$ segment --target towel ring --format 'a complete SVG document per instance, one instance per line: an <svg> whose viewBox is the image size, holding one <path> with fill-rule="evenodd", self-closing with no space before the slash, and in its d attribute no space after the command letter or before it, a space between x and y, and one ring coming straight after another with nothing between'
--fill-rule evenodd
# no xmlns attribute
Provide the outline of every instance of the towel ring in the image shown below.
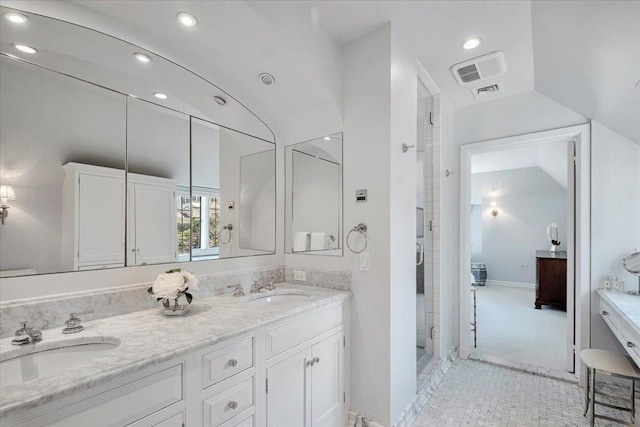
<svg viewBox="0 0 640 427"><path fill-rule="evenodd" d="M363 252L367 247L368 243L367 230L367 226L363 223L361 223L351 229L347 235L346 240L346 244L349 250L353 253L358 254ZM349 242L350 237L353 232L358 232L364 236L365 242L364 246L360 251L355 251L351 246Z"/></svg>
<svg viewBox="0 0 640 427"><path fill-rule="evenodd" d="M228 225L222 227L222 229L219 235L220 241L223 244L228 244L231 240L232 235L231 234L232 229L233 231L233 226L232 224L228 224ZM225 241L222 236L222 233L226 230L228 233L228 239Z"/></svg>

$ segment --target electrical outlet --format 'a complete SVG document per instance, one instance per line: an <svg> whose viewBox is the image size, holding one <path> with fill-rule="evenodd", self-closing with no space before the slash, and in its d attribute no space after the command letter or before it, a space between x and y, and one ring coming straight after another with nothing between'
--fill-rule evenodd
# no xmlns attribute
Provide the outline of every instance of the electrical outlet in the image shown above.
<svg viewBox="0 0 640 427"><path fill-rule="evenodd" d="M529 267L529 265L527 264L522 264L521 263L520 268L524 269L528 269Z"/></svg>
<svg viewBox="0 0 640 427"><path fill-rule="evenodd" d="M306 271L298 270L294 270L294 280L297 281L306 281Z"/></svg>

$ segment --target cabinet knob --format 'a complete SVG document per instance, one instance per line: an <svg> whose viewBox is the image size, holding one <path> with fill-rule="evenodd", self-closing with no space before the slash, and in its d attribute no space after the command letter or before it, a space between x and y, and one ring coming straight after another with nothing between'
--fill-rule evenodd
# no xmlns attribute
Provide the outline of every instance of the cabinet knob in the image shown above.
<svg viewBox="0 0 640 427"><path fill-rule="evenodd" d="M230 359L228 362L228 364L232 367L236 367L238 363L236 359Z"/></svg>
<svg viewBox="0 0 640 427"><path fill-rule="evenodd" d="M319 363L320 361L321 360L317 357L315 357L312 361L313 363L311 364Z"/></svg>
<svg viewBox="0 0 640 427"><path fill-rule="evenodd" d="M313 360L309 360L311 361L307 361L306 364L307 367L313 366L314 363Z"/></svg>
<svg viewBox="0 0 640 427"><path fill-rule="evenodd" d="M636 346L635 343L629 341L626 343L627 347L630 347L631 348Z"/></svg>
<svg viewBox="0 0 640 427"><path fill-rule="evenodd" d="M603 317L604 316L609 314L607 311L603 310L602 313Z"/></svg>
<svg viewBox="0 0 640 427"><path fill-rule="evenodd" d="M228 403L228 405L230 409L235 410L237 408L238 404L236 401L232 401Z"/></svg>

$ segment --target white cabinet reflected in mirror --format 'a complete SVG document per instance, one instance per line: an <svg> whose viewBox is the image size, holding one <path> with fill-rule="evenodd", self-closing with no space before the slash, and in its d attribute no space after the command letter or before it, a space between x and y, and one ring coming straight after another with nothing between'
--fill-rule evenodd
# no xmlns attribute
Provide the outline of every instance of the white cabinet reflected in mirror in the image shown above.
<svg viewBox="0 0 640 427"><path fill-rule="evenodd" d="M275 137L263 121L229 94L191 71L140 47L90 29L40 15L18 11L28 17L28 26L18 27L7 21L0 28L0 186L11 190L10 215L3 220L0 241L0 277L137 266L275 253ZM14 44L24 39L37 50L32 56L15 50ZM143 51L153 60L142 68L134 55ZM14 10L0 6L0 15ZM87 48L77 48L79 38Z"/></svg>
<svg viewBox="0 0 640 427"><path fill-rule="evenodd" d="M285 149L286 190L286 252L293 253L342 256L342 220L343 186L342 182L343 168L343 143L342 132L289 146Z"/></svg>

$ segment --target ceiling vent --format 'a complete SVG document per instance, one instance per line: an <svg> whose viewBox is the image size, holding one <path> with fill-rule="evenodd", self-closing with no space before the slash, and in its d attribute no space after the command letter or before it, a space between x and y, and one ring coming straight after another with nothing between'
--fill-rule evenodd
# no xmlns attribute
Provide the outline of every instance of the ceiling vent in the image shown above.
<svg viewBox="0 0 640 427"><path fill-rule="evenodd" d="M463 84L498 76L506 73L506 65L503 51L498 51L453 65L450 69L455 78L458 83Z"/></svg>
<svg viewBox="0 0 640 427"><path fill-rule="evenodd" d="M472 89L473 96L476 98L480 98L504 92L503 87L501 82L496 83L485 86Z"/></svg>

